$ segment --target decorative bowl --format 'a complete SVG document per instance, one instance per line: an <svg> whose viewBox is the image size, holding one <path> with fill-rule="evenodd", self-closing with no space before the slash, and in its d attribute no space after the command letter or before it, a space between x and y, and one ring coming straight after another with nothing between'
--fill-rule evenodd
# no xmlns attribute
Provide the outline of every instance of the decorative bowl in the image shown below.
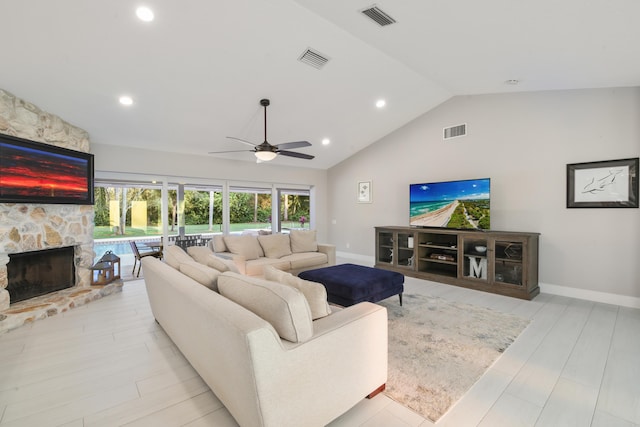
<svg viewBox="0 0 640 427"><path fill-rule="evenodd" d="M475 249L478 253L482 253L486 252L487 248L486 246L481 245L477 245L476 247L475 245Z"/></svg>

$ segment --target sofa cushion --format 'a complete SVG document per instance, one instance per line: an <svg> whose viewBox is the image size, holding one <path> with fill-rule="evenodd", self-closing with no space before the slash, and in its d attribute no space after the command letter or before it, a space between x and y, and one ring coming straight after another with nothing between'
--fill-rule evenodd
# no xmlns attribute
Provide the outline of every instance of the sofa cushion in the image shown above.
<svg viewBox="0 0 640 427"><path fill-rule="evenodd" d="M291 249L293 253L308 252L316 252L318 249L316 238L316 230L291 230L290 233Z"/></svg>
<svg viewBox="0 0 640 427"><path fill-rule="evenodd" d="M215 252L227 252L228 250L226 246L224 238L226 236L219 234L215 234L212 238L209 243L210 248Z"/></svg>
<svg viewBox="0 0 640 427"><path fill-rule="evenodd" d="M244 256L246 260L252 260L265 255L259 243L256 236L248 235L229 235L224 237L225 243L229 252L235 254Z"/></svg>
<svg viewBox="0 0 640 427"><path fill-rule="evenodd" d="M208 247L202 246L192 246L187 248L187 253L196 261L200 263L215 269L221 272L229 271L229 267L224 260L214 255Z"/></svg>
<svg viewBox="0 0 640 427"><path fill-rule="evenodd" d="M288 261L292 270L303 268L318 266L328 263L328 258L326 254L319 252L305 252L303 253L294 253L284 257L280 259L283 261Z"/></svg>
<svg viewBox="0 0 640 427"><path fill-rule="evenodd" d="M167 264L176 269L179 270L180 264L186 262L190 262L194 261L180 246L172 245L165 248L163 252L164 259Z"/></svg>
<svg viewBox="0 0 640 427"><path fill-rule="evenodd" d="M180 272L188 276L203 285L217 292L218 292L218 277L221 273L221 272L213 268L207 266L195 261L188 261L180 264L179 268Z"/></svg>
<svg viewBox="0 0 640 427"><path fill-rule="evenodd" d="M218 287L222 295L261 317L272 325L282 339L296 343L308 341L313 336L313 326L310 309L305 297L299 290L284 284L246 276L230 272L223 272L218 279Z"/></svg>
<svg viewBox="0 0 640 427"><path fill-rule="evenodd" d="M272 266L264 266L264 275L266 280L273 281L291 286L301 291L307 300L310 308L313 321L331 314L331 309L328 305L326 288L322 284L302 279L291 274L277 269Z"/></svg>
<svg viewBox="0 0 640 427"><path fill-rule="evenodd" d="M270 235L259 235L257 238L264 252L265 257L277 259L292 253L291 250L289 234L272 234Z"/></svg>

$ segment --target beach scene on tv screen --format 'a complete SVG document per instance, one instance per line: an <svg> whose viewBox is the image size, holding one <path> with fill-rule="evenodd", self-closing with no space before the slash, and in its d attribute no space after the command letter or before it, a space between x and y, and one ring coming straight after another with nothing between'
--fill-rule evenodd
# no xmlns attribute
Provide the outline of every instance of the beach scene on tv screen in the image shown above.
<svg viewBox="0 0 640 427"><path fill-rule="evenodd" d="M479 179L474 180L455 181L434 183L414 184L410 185L410 226L441 227L460 229L490 229L490 179Z"/></svg>

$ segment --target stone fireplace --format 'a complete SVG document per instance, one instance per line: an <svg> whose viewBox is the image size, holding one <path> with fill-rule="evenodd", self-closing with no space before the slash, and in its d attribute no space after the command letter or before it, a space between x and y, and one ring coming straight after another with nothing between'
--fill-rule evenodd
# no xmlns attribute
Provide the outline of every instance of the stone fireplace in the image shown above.
<svg viewBox="0 0 640 427"><path fill-rule="evenodd" d="M75 286L85 287L90 286L91 274L91 268L93 260L93 206L57 205L10 204L0 204L0 252L0 310L8 309L10 302L9 294L6 289L8 285L8 276L7 265L10 260L9 255L19 253L70 246L74 248L75 280Z"/></svg>
<svg viewBox="0 0 640 427"><path fill-rule="evenodd" d="M93 224L94 208L89 205L66 205L15 203L0 203L0 326L6 318L6 313L12 303L7 289L8 283L8 273L7 264L11 261L9 255L56 248L72 247L75 275L73 289L84 288L91 288L91 269L94 257L93 244ZM89 152L89 138L87 132L68 123L56 116L48 113L29 103L24 101L5 91L0 89L0 133L6 134L84 152Z"/></svg>
<svg viewBox="0 0 640 427"><path fill-rule="evenodd" d="M9 255L10 261L7 265L8 275L8 285L6 289L9 293L11 303L19 302L75 286L74 246L65 247L18 253Z"/></svg>

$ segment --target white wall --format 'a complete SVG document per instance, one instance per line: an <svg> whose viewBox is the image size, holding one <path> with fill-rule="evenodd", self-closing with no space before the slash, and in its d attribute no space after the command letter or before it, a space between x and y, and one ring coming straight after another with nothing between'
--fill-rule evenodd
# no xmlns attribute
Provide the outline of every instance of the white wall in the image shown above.
<svg viewBox="0 0 640 427"><path fill-rule="evenodd" d="M326 212L327 202L326 184L327 172L322 170L289 167L273 164L224 160L206 155L198 156L100 144L93 143L90 151L95 154L95 167L97 176L104 175L113 172L129 174L133 172L148 175L155 175L159 178L166 176L213 180L225 180L237 182L250 182L274 184L292 184L313 186L314 196L316 201L315 224L318 231L318 241L327 242Z"/></svg>
<svg viewBox="0 0 640 427"><path fill-rule="evenodd" d="M374 225L408 225L408 187L410 183L491 177L491 226L496 230L541 232L539 280L545 284L640 298L640 209L566 209L566 164L572 163L638 157L640 153L640 88L620 88L455 97L329 170L328 179L329 210L328 215L329 241L337 245L339 251L374 257ZM360 180L373 180L373 204L356 203L356 183ZM468 123L468 137L442 141L442 127Z"/></svg>

